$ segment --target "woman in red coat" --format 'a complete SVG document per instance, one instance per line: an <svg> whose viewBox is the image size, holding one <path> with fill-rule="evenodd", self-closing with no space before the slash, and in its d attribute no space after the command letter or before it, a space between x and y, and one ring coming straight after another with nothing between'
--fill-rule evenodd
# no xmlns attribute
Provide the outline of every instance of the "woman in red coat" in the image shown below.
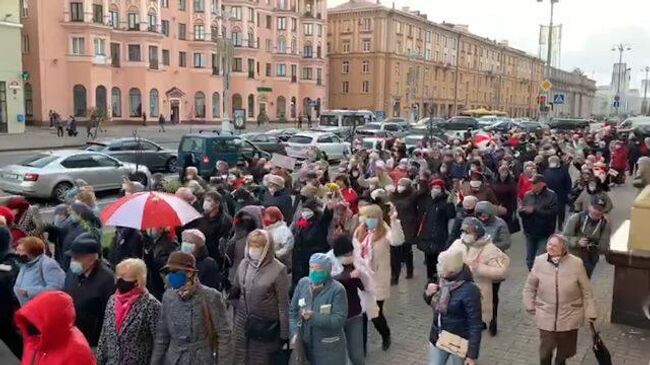
<svg viewBox="0 0 650 365"><path fill-rule="evenodd" d="M68 294L60 291L48 291L42 293L23 306L15 315L15 322L24 339L24 347L22 365L65 365L69 364L82 365L95 365L96 361L87 341L78 328L74 326L76 315L72 299Z"/></svg>
<svg viewBox="0 0 650 365"><path fill-rule="evenodd" d="M625 173L628 166L628 148L621 142L619 141L615 143L614 148L611 159L610 167L618 173L614 179L614 183L619 184L625 184Z"/></svg>

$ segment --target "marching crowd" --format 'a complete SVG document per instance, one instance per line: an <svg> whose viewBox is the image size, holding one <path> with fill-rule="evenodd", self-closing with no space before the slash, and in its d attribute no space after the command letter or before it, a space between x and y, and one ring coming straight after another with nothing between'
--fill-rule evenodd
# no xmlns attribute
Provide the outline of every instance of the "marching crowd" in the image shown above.
<svg viewBox="0 0 650 365"><path fill-rule="evenodd" d="M367 151L356 144L353 155L333 168L312 153L296 173L261 159L248 160L245 167L231 167L220 160L209 180L198 175L196 167L186 165L180 177L181 187L171 189L161 176L154 176L150 190L171 192L201 213L201 217L180 227L159 227L143 230L118 226L110 236L103 228L92 187L79 180L68 195L69 201L56 207L53 222L43 222L38 208L19 196L0 207L0 338L24 364L178 364L270 364L365 364L369 322L380 335L384 352L391 347L390 317L384 314L384 305L398 281L414 279L414 248L423 252L427 282L423 284L423 304L432 307L429 364L477 364L482 335L498 335L499 291L507 283L510 262L524 259L529 271L523 292L523 305L538 325L540 364L563 364L576 353L577 333L584 320L594 321L597 316L589 279L609 244L611 201L608 190L624 183L628 174L639 189L650 182L650 140L622 139L613 130L528 134L516 130L495 134L488 143L477 143L469 133L442 145L424 140L412 152L399 140L387 143L382 150ZM527 257L509 256L513 234L523 231ZM137 194L146 189L138 182L124 181L124 195Z"/></svg>

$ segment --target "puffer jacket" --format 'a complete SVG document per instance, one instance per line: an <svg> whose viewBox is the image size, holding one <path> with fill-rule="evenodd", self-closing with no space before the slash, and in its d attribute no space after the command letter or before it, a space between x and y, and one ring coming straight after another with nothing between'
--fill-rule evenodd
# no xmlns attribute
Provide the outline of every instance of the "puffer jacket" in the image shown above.
<svg viewBox="0 0 650 365"><path fill-rule="evenodd" d="M562 332L577 329L581 326L585 318L597 318L597 313L595 303L592 294L591 284L587 275L581 259L571 254L567 254L561 258L558 265L552 263L547 253L537 257L526 281L523 292L523 303L526 310L534 314L537 325L540 330Z"/></svg>
<svg viewBox="0 0 650 365"><path fill-rule="evenodd" d="M481 294L479 288L473 283L472 274L466 265L458 276L448 280L459 281L464 281L461 285L450 293L450 297L446 314L436 313L435 308L435 302L432 300L433 296L424 295L425 302L433 307L433 321L430 332L429 340L431 344L435 345L438 339L440 332L447 331L468 340L468 348L467 357L473 359L477 359L479 355L482 328L481 311Z"/></svg>
<svg viewBox="0 0 650 365"><path fill-rule="evenodd" d="M510 248L511 244L511 235L507 223L501 218L496 216L496 210L493 205L486 202L478 202L475 209L477 217L484 213L489 216L488 220L482 222L486 232L490 236L492 241L498 248L504 252Z"/></svg>
<svg viewBox="0 0 650 365"><path fill-rule="evenodd" d="M547 188L543 188L538 194L531 191L525 194L522 202L522 206L531 206L534 208L532 213L520 212L521 217L525 234L537 237L547 237L555 232L557 209L558 203L556 194L551 190Z"/></svg>

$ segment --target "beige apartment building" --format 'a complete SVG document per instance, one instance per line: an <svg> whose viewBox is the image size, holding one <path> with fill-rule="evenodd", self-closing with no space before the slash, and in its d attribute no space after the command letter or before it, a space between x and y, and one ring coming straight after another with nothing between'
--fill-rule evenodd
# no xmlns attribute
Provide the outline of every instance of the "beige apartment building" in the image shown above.
<svg viewBox="0 0 650 365"><path fill-rule="evenodd" d="M543 75L543 63L540 59L508 46L507 42L498 42L469 33L468 27L446 23L440 24L429 21L424 14L404 8L400 10L361 0L352 0L328 10L329 104L332 109L366 109L384 112L386 116L398 116L416 119L432 115L443 117L457 114L462 111L482 107L506 112L511 116L537 117L539 88Z"/></svg>

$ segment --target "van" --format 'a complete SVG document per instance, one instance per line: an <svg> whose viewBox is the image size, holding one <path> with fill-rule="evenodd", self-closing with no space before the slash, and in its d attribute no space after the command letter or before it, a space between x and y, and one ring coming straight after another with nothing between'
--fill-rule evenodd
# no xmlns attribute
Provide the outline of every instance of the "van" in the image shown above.
<svg viewBox="0 0 650 365"><path fill-rule="evenodd" d="M357 111L351 110L329 110L321 113L318 125L314 130L326 132L334 133L345 139L351 138L353 129L375 121L376 119L374 114L370 111L361 110Z"/></svg>
<svg viewBox="0 0 650 365"><path fill-rule="evenodd" d="M253 158L271 158L271 154L264 151L254 144L247 140L236 135L221 133L217 131L200 131L197 133L190 133L183 136L179 144L178 151L178 167L181 172L185 166L192 165L197 167L200 175L206 177L211 175L215 170L216 166L216 162L221 160L227 162L229 166L243 165L244 162Z"/></svg>

